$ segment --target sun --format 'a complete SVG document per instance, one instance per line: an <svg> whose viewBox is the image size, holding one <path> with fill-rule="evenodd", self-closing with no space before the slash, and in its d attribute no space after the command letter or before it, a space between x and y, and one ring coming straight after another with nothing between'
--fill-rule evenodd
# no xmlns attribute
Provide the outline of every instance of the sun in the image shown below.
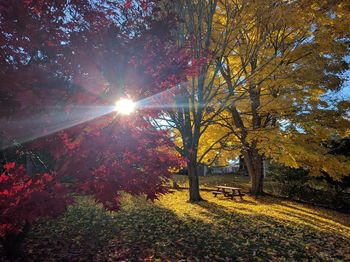
<svg viewBox="0 0 350 262"><path fill-rule="evenodd" d="M120 114L127 115L129 115L135 111L136 107L136 103L131 100L126 98L122 98L115 103L114 110Z"/></svg>

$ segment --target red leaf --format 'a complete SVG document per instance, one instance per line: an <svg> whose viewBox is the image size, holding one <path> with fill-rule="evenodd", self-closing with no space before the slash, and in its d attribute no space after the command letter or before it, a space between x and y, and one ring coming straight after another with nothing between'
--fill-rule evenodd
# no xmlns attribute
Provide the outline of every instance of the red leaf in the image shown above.
<svg viewBox="0 0 350 262"><path fill-rule="evenodd" d="M10 170L15 168L15 162L9 162L11 163L7 163L3 165L3 167L6 171L10 171Z"/></svg>
<svg viewBox="0 0 350 262"><path fill-rule="evenodd" d="M125 4L124 5L124 10L127 10L131 8L132 6L132 0L126 0Z"/></svg>

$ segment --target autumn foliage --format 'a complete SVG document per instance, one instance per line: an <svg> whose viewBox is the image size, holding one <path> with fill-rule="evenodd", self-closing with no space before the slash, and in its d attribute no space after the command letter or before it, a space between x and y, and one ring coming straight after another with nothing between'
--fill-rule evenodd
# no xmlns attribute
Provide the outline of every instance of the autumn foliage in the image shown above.
<svg viewBox="0 0 350 262"><path fill-rule="evenodd" d="M63 164L60 168L62 174L75 178L75 187L78 192L93 195L110 210L117 210L119 206L119 193L122 191L135 195L144 194L150 199L154 200L158 195L167 192L164 183L171 174L169 168L179 165L179 158L176 156L171 148L172 144L166 137L166 131L155 130L149 123L141 119L129 119L121 117L112 118L107 116L95 121L84 127L78 126L65 132L69 138L75 135L78 129L82 130L76 138L71 140L67 138L65 148L61 148L55 153L59 156L64 159ZM99 122L98 126L95 122Z"/></svg>
<svg viewBox="0 0 350 262"><path fill-rule="evenodd" d="M4 237L9 232L19 233L22 229L25 223L33 224L38 217L49 218L55 217L65 211L66 205L70 203L71 199L66 195L67 191L65 187L59 182L55 173L36 174L32 176L26 173L26 171L23 166L16 167L14 162L4 164L4 170L1 174L0 179L0 211L1 215L0 220L0 237Z"/></svg>
<svg viewBox="0 0 350 262"><path fill-rule="evenodd" d="M10 163L5 164L1 179L1 237L6 237L7 233L20 233L25 224L34 222L40 217L46 218L60 215L71 200L68 195L73 192L92 195L109 210L117 210L119 206L119 197L121 190L136 195L143 194L152 200L167 191L163 183L171 175L170 168L179 165L180 160L174 152L166 131L153 128L149 121L154 111L140 109L130 117L111 112L91 118L79 119L72 124L56 128L65 119L69 119L77 108L82 112L86 108L110 108L119 97L129 97L137 101L168 89L186 79L186 75L193 73L188 62L189 53L186 47L177 47L171 36L171 31L176 25L176 19L158 8L155 1L98 1L87 3L57 0L53 1L0 1L0 56L5 62L0 65L0 76L1 80L0 101L1 140L3 155L7 155L7 148L21 144L24 151L38 152L43 149L52 158L47 174L33 174L26 172L24 167L12 163L17 160L13 155Z"/></svg>

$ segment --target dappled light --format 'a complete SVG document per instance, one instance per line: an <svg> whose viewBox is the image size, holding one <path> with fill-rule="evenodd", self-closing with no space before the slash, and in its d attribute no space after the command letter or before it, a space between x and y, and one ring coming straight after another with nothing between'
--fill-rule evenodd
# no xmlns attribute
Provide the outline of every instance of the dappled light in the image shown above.
<svg viewBox="0 0 350 262"><path fill-rule="evenodd" d="M257 258L272 260L295 260L304 259L327 260L348 260L350 256L349 246L350 242L350 215L341 214L336 212L286 201L281 201L268 197L257 200L246 196L243 202L215 198L208 192L203 194L207 201L194 204L186 202L186 191L178 190L163 197L154 203L146 202L145 198L124 195L120 212L108 213L95 204L92 199L82 198L61 218L52 222L39 224L26 243L25 248L31 250L33 257L42 257L48 254L71 260L79 258L103 261L110 259L114 260L135 259L188 259L206 261L236 260L241 261ZM49 245L50 249L43 254L39 251Z"/></svg>
<svg viewBox="0 0 350 262"><path fill-rule="evenodd" d="M297 1L275 0L117 0L68 1L64 0L0 0L0 260L5 262L32 261L187 261L350 261L350 18L350 0L303 0Z"/></svg>
<svg viewBox="0 0 350 262"><path fill-rule="evenodd" d="M300 204L280 198L269 197L259 198L254 198L247 196L245 196L243 201L237 200L233 201L222 198L212 198L212 201L223 206L229 211L250 215L263 215L284 221L303 225L307 225L321 231L327 231L331 230L338 234L344 234L344 236L350 238L350 215L339 215L334 211L308 205ZM205 193L205 199L212 196L210 190L219 184L232 186L237 184L246 190L249 190L249 178L245 177L235 176L221 175L217 176L201 177L201 188ZM265 181L265 188L268 193L273 192L275 186L275 182L268 178ZM172 179L175 179L180 187L184 188L188 187L187 183L183 176L176 176Z"/></svg>

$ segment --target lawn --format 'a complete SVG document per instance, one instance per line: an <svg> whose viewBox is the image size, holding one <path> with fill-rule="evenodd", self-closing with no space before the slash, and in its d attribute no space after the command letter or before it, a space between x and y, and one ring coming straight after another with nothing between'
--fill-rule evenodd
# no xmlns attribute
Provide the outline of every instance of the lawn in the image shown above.
<svg viewBox="0 0 350 262"><path fill-rule="evenodd" d="M244 191L248 192L250 188L250 182L248 176L241 176L229 174L218 174L220 175L199 176L200 186L201 190L213 189L216 185L237 186L241 187ZM274 194L278 184L269 177L264 178L264 192ZM181 175L174 175L172 180L177 182L181 188L188 188L188 181L187 176Z"/></svg>
<svg viewBox="0 0 350 262"><path fill-rule="evenodd" d="M113 213L107 212L88 198L78 198L77 204L70 207L67 213L58 219L41 223L33 230L24 246L27 261L43 260L48 261L58 260L63 261L140 261L168 261L231 261L274 260L280 261L303 260L350 261L350 215L298 203L267 197L256 200L248 196L244 196L244 201L227 199L221 196L215 199L209 191L202 191L202 195L207 201L195 204L187 202L187 190L182 189L163 196L159 200L152 203L141 197L124 196L120 212Z"/></svg>

